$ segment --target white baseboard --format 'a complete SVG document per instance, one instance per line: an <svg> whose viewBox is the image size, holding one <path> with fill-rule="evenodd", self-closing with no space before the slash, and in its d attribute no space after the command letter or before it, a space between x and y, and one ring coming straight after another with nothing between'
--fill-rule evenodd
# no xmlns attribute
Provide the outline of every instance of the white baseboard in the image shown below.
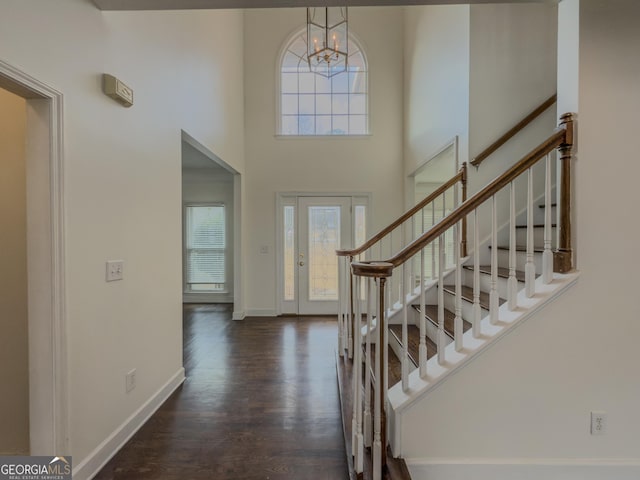
<svg viewBox="0 0 640 480"><path fill-rule="evenodd" d="M413 480L564 480L636 480L640 478L640 459L483 459L449 459L441 461L437 460L405 459Z"/></svg>
<svg viewBox="0 0 640 480"><path fill-rule="evenodd" d="M232 315L232 320L244 320L246 316L246 313L243 311L234 311Z"/></svg>
<svg viewBox="0 0 640 480"><path fill-rule="evenodd" d="M185 372L184 368L180 368L170 379L135 412L124 422L77 466L73 468L73 480L88 480L93 478L104 466L144 424L157 410L162 404L185 380Z"/></svg>
<svg viewBox="0 0 640 480"><path fill-rule="evenodd" d="M276 317L277 315L275 310L271 309L251 309L247 310L247 316L266 317Z"/></svg>

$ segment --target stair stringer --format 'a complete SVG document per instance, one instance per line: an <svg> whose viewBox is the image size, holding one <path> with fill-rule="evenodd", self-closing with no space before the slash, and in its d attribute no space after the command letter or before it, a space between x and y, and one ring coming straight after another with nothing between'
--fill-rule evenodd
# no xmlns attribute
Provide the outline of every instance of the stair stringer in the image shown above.
<svg viewBox="0 0 640 480"><path fill-rule="evenodd" d="M490 325L488 316L482 319L482 337L478 339L473 338L471 329L464 334L464 349L460 352L456 352L454 343L450 344L445 348L446 365L438 365L436 355L427 362L427 378L421 378L417 369L409 375L409 390L405 393L400 382L389 389L387 415L390 446L394 456L403 457L402 427L404 415L411 409L421 403L428 401L429 394L436 388L444 385L447 379L467 365L482 353L486 351L531 317L575 284L579 276L578 271L567 274L554 273L552 283L544 285L541 277L536 280L536 294L531 298L527 298L523 289L518 294L518 310L510 312L506 303L499 308L499 324Z"/></svg>

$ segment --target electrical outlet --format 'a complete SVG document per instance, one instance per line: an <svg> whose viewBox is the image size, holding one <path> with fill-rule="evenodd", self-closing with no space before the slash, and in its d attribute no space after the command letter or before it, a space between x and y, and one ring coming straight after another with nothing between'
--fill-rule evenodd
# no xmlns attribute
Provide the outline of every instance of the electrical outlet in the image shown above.
<svg viewBox="0 0 640 480"><path fill-rule="evenodd" d="M106 281L108 282L122 280L123 278L123 274L124 260L113 260L106 262Z"/></svg>
<svg viewBox="0 0 640 480"><path fill-rule="evenodd" d="M593 411L595 412L591 412L591 435L604 435L606 432L606 423L607 417L606 412L597 412Z"/></svg>
<svg viewBox="0 0 640 480"><path fill-rule="evenodd" d="M127 373L126 376L125 381L125 385L126 393L128 393L135 389L136 385L136 369L133 369Z"/></svg>

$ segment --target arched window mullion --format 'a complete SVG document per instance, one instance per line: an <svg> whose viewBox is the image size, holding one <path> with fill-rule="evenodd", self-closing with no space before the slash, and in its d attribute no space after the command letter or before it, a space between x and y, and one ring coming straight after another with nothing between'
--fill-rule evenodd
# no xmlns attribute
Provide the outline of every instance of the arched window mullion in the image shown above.
<svg viewBox="0 0 640 480"><path fill-rule="evenodd" d="M300 56L298 50L306 52L306 29L303 28L287 42L280 59L280 89L279 93L280 109L280 129L279 134L287 136L341 136L368 134L368 91L367 80L368 72L365 53L350 34L349 36L349 57L355 64L346 71L326 80L309 72L305 57ZM295 89L292 82L295 75ZM314 75L312 84L310 75ZM340 84L340 89L335 88ZM338 78L343 75L347 77Z"/></svg>

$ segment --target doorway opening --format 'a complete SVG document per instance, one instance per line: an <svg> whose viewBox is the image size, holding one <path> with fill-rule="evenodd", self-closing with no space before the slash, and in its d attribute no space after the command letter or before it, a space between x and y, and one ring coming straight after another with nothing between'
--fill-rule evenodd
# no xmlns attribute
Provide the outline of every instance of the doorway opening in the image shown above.
<svg viewBox="0 0 640 480"><path fill-rule="evenodd" d="M335 251L339 249L352 248L363 243L366 239L369 217L370 194L278 194L277 235L277 276L278 314L316 315L337 314L338 308L338 263Z"/></svg>
<svg viewBox="0 0 640 480"><path fill-rule="evenodd" d="M436 190L454 176L458 171L458 155L457 136L432 155L414 172L409 176L410 206L414 206ZM429 208L423 209L421 221L416 224L414 235L418 235L440 221L459 204L459 192L456 184L452 193L445 193L434 201ZM425 247L425 275L429 278L436 274L436 260L438 248L435 242ZM453 230L448 230L444 236L445 257L447 261L447 268L454 257L454 243Z"/></svg>
<svg viewBox="0 0 640 480"><path fill-rule="evenodd" d="M63 190L63 131L62 94L36 79L0 60L0 87L21 99L25 107L24 150L24 193L26 200L23 219L25 223L26 282L28 371L28 454L33 455L66 455L70 454L68 438L69 431L66 326L65 308Z"/></svg>
<svg viewBox="0 0 640 480"><path fill-rule="evenodd" d="M240 284L240 174L206 147L183 131L181 144L182 160L183 261L183 303L222 303L234 305L233 319L244 319Z"/></svg>

